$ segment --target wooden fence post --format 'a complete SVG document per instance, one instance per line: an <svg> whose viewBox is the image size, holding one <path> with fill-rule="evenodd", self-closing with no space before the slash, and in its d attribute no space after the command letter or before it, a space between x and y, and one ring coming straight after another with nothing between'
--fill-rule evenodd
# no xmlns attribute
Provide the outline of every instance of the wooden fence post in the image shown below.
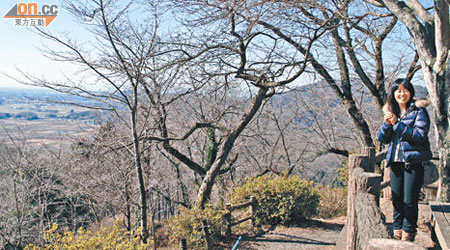
<svg viewBox="0 0 450 250"><path fill-rule="evenodd" d="M225 233L227 237L231 236L231 226L232 228L231 224L232 220L231 222L231 204L229 203L228 202L225 206L225 207L228 212L228 213L224 215L226 223L227 226L226 231Z"/></svg>
<svg viewBox="0 0 450 250"><path fill-rule="evenodd" d="M359 169L354 169L351 177L354 181L356 190L355 204L354 202L355 213L357 232L356 249L365 249L370 239L375 238L389 238L389 233L387 228L382 219L382 213L379 207L379 195L380 191L381 175L373 173L364 172L360 167Z"/></svg>
<svg viewBox="0 0 450 250"><path fill-rule="evenodd" d="M211 249L211 244L209 234L208 226L206 220L202 220L201 222L202 224L202 228L205 235L205 239L207 244L207 248L210 249Z"/></svg>
<svg viewBox="0 0 450 250"><path fill-rule="evenodd" d="M250 196L250 200L251 204L250 209L251 217L251 226L252 228L256 227L256 212L258 204L257 203L256 197L252 196Z"/></svg>
<svg viewBox="0 0 450 250"><path fill-rule="evenodd" d="M357 190L355 181L352 177L353 171L357 168L361 168L366 169L369 164L369 157L364 155L357 155L353 154L349 156L348 168L349 174L348 192L347 213L347 250L356 250L357 225L356 219L355 204L355 199Z"/></svg>
<svg viewBox="0 0 450 250"><path fill-rule="evenodd" d="M352 174L352 178L355 179L356 194L364 192L366 192L375 196L375 198L378 208L379 206L380 188L381 180L381 176L380 174L370 173L365 172L361 169L354 169L353 173Z"/></svg>
<svg viewBox="0 0 450 250"><path fill-rule="evenodd" d="M183 250L187 250L187 243L186 239L181 239L180 242L180 249Z"/></svg>
<svg viewBox="0 0 450 250"><path fill-rule="evenodd" d="M371 147L364 147L362 150L362 155L364 155L368 157L366 165L361 166L364 170L366 172L374 173L375 171L376 156L375 152L375 148Z"/></svg>

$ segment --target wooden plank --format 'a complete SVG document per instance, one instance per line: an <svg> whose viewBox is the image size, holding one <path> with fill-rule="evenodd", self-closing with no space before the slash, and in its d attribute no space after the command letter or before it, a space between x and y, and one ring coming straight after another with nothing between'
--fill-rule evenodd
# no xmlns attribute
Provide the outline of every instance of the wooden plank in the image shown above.
<svg viewBox="0 0 450 250"><path fill-rule="evenodd" d="M436 202L431 201L429 202L432 213L432 225L437 239L442 250L450 250L450 203L446 203Z"/></svg>
<svg viewBox="0 0 450 250"><path fill-rule="evenodd" d="M371 239L368 244L367 248L364 249L367 250L425 250L427 249L423 247L412 242L396 240L394 239L390 239L382 238L380 239Z"/></svg>

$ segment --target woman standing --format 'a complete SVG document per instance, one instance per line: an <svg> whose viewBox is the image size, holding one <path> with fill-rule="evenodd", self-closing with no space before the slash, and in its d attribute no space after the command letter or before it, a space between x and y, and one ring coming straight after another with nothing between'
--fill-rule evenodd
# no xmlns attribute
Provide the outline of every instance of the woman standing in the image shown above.
<svg viewBox="0 0 450 250"><path fill-rule="evenodd" d="M421 187L423 183L424 171L422 163L432 157L428 135L430 124L430 118L425 108L431 103L426 99L414 100L414 89L411 83L404 79L398 79L391 84L388 95L386 104L383 108L384 116L384 121L378 133L378 141L389 145L386 157L386 166L391 168L390 175L390 183L392 191L392 199L394 210L394 221L393 225L394 229L394 238L410 241L414 241L417 226L418 214L418 198Z"/></svg>

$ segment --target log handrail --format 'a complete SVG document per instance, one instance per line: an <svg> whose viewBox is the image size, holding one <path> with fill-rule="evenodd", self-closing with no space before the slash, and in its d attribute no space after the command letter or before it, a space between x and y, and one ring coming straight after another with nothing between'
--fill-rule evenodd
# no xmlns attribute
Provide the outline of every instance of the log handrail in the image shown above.
<svg viewBox="0 0 450 250"><path fill-rule="evenodd" d="M380 189L385 189L383 188L389 187L390 183L390 181L383 181L380 185Z"/></svg>
<svg viewBox="0 0 450 250"><path fill-rule="evenodd" d="M245 218L231 223L230 226L234 226L242 223L253 218L253 216L250 216Z"/></svg>
<svg viewBox="0 0 450 250"><path fill-rule="evenodd" d="M382 162L385 158L387 153L387 149L386 149L382 151L377 153L375 156L375 163L377 164Z"/></svg>
<svg viewBox="0 0 450 250"><path fill-rule="evenodd" d="M256 226L256 221L255 223L256 216L255 216L258 203L255 197L254 196L250 196L250 201L246 202L232 206L230 203L226 204L225 207L229 212L224 215L225 219L227 223L226 236L230 236L231 234L231 227L242 223L246 221L251 220L251 226L254 227ZM247 217L233 222L232 219L231 213L236 210L247 208L248 207L250 207L250 213L251 215Z"/></svg>
<svg viewBox="0 0 450 250"><path fill-rule="evenodd" d="M377 164L382 162L385 158L387 153L387 149L384 149L383 151L376 153L375 158L375 163ZM433 155L430 160L439 160L439 157L434 155Z"/></svg>
<svg viewBox="0 0 450 250"><path fill-rule="evenodd" d="M227 225L226 231L225 233L227 237L231 236L231 227L240 224L251 219L253 228L256 225L255 220L256 216L255 215L257 207L257 201L254 196L250 196L250 200L247 202L232 206L230 203L225 204L225 208L229 211L224 215ZM232 219L231 213L236 210L242 209L250 206L250 211L251 215L247 217L233 222ZM211 249L211 244L210 237L208 227L206 220L201 220L202 228L203 233L207 244L208 249ZM186 239L180 239L180 250L187 250L187 244Z"/></svg>
<svg viewBox="0 0 450 250"><path fill-rule="evenodd" d="M242 209L252 205L255 202L251 200L247 202L246 202L236 205L230 207L229 210L232 211Z"/></svg>

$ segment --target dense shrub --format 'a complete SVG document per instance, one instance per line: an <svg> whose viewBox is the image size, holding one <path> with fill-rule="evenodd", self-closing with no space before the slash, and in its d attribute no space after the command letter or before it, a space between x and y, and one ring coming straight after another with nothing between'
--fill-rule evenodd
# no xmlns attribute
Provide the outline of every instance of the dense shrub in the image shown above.
<svg viewBox="0 0 450 250"><path fill-rule="evenodd" d="M349 171L348 164L348 160L346 157L345 159L341 161L341 163L340 167L337 168L337 172L339 177L339 180L345 185L343 186L347 186L349 178Z"/></svg>
<svg viewBox="0 0 450 250"><path fill-rule="evenodd" d="M172 248L177 248L181 239L186 239L189 249L195 249L197 250L208 249L206 243L204 234L202 230L202 219L207 221L211 242L216 242L220 239L221 232L225 231L226 225L224 218L227 211L223 209L221 203L215 207L209 205L204 208L206 209L195 208L189 209L185 208L181 208L178 215L172 218L167 225L167 233L169 236L169 244Z"/></svg>
<svg viewBox="0 0 450 250"><path fill-rule="evenodd" d="M256 222L262 225L284 225L301 223L306 219L316 215L319 201L319 195L312 182L300 179L298 176L280 177L268 176L262 176L255 178L249 179L245 184L235 189L230 198L231 202L235 204L244 202L248 200L250 196L255 196L258 202L258 208L256 212Z"/></svg>
<svg viewBox="0 0 450 250"><path fill-rule="evenodd" d="M47 243L42 247L31 244L25 247L25 250L96 250L100 249L107 250L147 250L147 244L141 244L139 237L138 230L129 232L123 226L123 220L117 220L112 227L105 227L95 232L93 232L80 228L76 235L71 232L57 233L58 225L55 223L45 234L44 239Z"/></svg>
<svg viewBox="0 0 450 250"><path fill-rule="evenodd" d="M318 216L321 218L332 218L340 216L345 216L347 209L347 188L339 187L321 186L317 186L320 196L320 201L318 209Z"/></svg>

